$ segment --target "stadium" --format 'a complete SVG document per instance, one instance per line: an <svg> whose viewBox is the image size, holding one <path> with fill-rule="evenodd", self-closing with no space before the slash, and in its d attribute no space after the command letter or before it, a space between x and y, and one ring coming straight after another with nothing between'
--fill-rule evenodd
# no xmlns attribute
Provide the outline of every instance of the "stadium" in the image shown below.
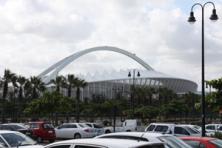
<svg viewBox="0 0 222 148"><path fill-rule="evenodd" d="M44 71L38 75L46 85L51 81L49 80L55 79L58 74L62 70L68 65L74 61L82 56L92 52L101 51L109 51L118 53L126 56L134 60L146 69L140 72L144 74L138 78L136 75L137 73L135 69L130 72L133 77L122 77L126 75L126 71L120 71L116 73L112 73L94 76L88 75L85 76L84 79L88 84L85 88L82 89L81 98L92 98L93 95L101 95L107 98L113 98L117 91L125 92L125 95L129 94L130 90L130 86L134 85L135 86L145 86L157 88L163 87L171 90L178 94L182 94L190 92L196 92L198 87L196 83L192 81L186 79L175 77L159 72L155 70L149 65L144 61L138 57L134 54L122 49L114 47L107 46L103 46L99 47L96 47L83 50L75 53L61 60L54 64Z"/></svg>

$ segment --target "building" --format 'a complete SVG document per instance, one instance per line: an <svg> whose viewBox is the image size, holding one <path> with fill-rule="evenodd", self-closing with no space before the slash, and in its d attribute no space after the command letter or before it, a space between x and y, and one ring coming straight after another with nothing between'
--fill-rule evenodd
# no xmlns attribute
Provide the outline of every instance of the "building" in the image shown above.
<svg viewBox="0 0 222 148"><path fill-rule="evenodd" d="M192 81L164 74L155 70L145 62L134 54L122 49L114 47L106 46L102 46L100 47L90 48L75 53L59 61L41 73L38 77L40 77L46 84L50 82L51 79L55 79L59 72L68 65L75 60L86 54L93 52L100 51L109 51L116 52L122 54L131 58L140 64L145 68L145 71L141 71L141 76L139 77L133 76L135 77L126 77L127 71L121 71L117 73L109 74L103 74L102 76L98 75L95 77L89 76L89 75L84 78L89 84L82 90L82 98L92 98L93 95L101 95L107 98L113 98L117 91L121 91L123 95L129 95L131 85L137 86L138 85L144 85L157 88L161 87L165 87L172 90L176 93L181 94L181 93L196 92L197 90L197 84ZM135 69L134 72L135 74Z"/></svg>

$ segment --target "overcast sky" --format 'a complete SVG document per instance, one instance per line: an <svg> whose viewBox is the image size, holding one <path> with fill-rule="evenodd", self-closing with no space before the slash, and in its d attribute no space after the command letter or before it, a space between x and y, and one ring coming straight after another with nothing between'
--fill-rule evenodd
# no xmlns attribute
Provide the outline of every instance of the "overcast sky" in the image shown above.
<svg viewBox="0 0 222 148"><path fill-rule="evenodd" d="M191 6L196 2L204 3L208 1L186 0L71 0L0 0L0 76L3 76L4 69L9 69L13 72L27 77L37 75L56 62L78 51L97 46L114 46L132 52L145 61L156 70L170 75L192 80L200 84L201 78L201 19L200 7L195 7L194 11L197 21L194 25L187 22ZM211 22L208 18L211 16L212 6L208 4L205 9L205 33L206 71L205 75L207 80L222 77L222 0L214 0L219 18L218 22ZM139 64L123 55L107 51L100 51L85 55L75 61L63 70L61 74L73 73L78 74L94 73L96 72L126 70L134 68L142 68Z"/></svg>

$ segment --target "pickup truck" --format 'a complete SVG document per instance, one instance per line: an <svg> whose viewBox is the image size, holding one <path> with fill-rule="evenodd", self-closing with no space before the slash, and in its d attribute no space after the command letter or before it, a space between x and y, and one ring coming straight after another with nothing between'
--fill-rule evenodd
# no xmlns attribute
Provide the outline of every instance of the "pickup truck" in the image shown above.
<svg viewBox="0 0 222 148"><path fill-rule="evenodd" d="M114 127L113 126L105 127L104 128L105 133L110 133L114 132L114 128L115 128L115 132L125 132L138 131L142 131L141 122L137 121L139 120L133 119L129 119L125 120L123 123L122 121L122 126L118 126Z"/></svg>
<svg viewBox="0 0 222 148"><path fill-rule="evenodd" d="M153 132L160 133L171 134L175 136L201 136L200 132L197 130L191 127L192 126L185 125L165 123L152 123L150 124L149 124L145 130L145 132Z"/></svg>

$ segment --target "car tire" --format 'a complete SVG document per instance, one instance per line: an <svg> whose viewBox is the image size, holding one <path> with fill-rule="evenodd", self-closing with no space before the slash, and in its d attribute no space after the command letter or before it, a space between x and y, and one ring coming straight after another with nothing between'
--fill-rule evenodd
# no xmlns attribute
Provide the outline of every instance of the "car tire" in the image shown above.
<svg viewBox="0 0 222 148"><path fill-rule="evenodd" d="M106 130L105 133L107 134L112 132L110 130Z"/></svg>
<svg viewBox="0 0 222 148"><path fill-rule="evenodd" d="M37 141L38 143L42 143L43 141L44 140L40 137L37 137Z"/></svg>
<svg viewBox="0 0 222 148"><path fill-rule="evenodd" d="M79 133L75 133L74 135L74 139L80 139L81 137L81 135Z"/></svg>
<svg viewBox="0 0 222 148"><path fill-rule="evenodd" d="M50 143L52 143L56 140L49 140Z"/></svg>

